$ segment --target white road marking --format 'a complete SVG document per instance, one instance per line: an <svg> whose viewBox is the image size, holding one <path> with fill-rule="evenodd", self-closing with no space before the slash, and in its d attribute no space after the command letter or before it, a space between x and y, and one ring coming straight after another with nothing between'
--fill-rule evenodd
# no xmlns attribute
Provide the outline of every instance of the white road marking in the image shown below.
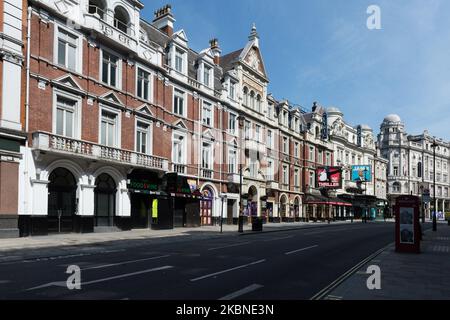
<svg viewBox="0 0 450 320"><path fill-rule="evenodd" d="M208 278L213 277L217 275L240 269L248 267L254 265L262 263L266 261L266 259L263 259L258 261L243 265L228 269L214 273L210 274L190 280L192 282L194 282Z"/></svg>
<svg viewBox="0 0 450 320"><path fill-rule="evenodd" d="M129 264L136 263L140 262L153 260L160 259L168 257L170 257L170 255L163 255L165 256L160 256L149 258L134 260L121 262L119 263L115 263L98 266L90 267L81 269L81 271L91 270L95 269L99 269L112 267Z"/></svg>
<svg viewBox="0 0 450 320"><path fill-rule="evenodd" d="M300 252L304 251L318 247L318 245L313 245L315 246L312 246L296 250L284 253L286 254L284 255L289 255Z"/></svg>
<svg viewBox="0 0 450 320"><path fill-rule="evenodd" d="M247 241L249 242L244 242L230 245L219 247L211 248L207 250L209 251L217 250L221 249L235 247L240 246L251 243L251 241Z"/></svg>
<svg viewBox="0 0 450 320"><path fill-rule="evenodd" d="M137 272L119 275L102 279L95 280L87 282L82 282L81 285L82 286L109 281L124 278L130 277L143 274L148 273L165 270L173 268L173 266L165 266L157 268L149 269ZM54 286L65 287L66 287L66 282L64 281L62 282L53 282L49 283L39 286L28 289L24 291L31 291L45 288Z"/></svg>
<svg viewBox="0 0 450 320"><path fill-rule="evenodd" d="M278 238L275 238L263 240L263 242L267 242L281 240L289 239L294 237L293 235L291 236L282 237Z"/></svg>
<svg viewBox="0 0 450 320"><path fill-rule="evenodd" d="M252 284L252 285L225 296L217 300L225 301L232 300L236 298L246 294L257 290L265 286L257 284Z"/></svg>

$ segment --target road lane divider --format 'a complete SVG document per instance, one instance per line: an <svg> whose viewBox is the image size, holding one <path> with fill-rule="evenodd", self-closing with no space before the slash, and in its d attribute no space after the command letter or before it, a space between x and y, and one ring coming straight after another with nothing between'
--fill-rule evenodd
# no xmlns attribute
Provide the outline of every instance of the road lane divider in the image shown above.
<svg viewBox="0 0 450 320"><path fill-rule="evenodd" d="M252 285L237 291L218 299L220 301L227 301L232 300L239 297L249 293L255 291L264 287L263 285L256 284L252 284Z"/></svg>
<svg viewBox="0 0 450 320"><path fill-rule="evenodd" d="M171 256L169 255L162 255L164 256L160 256L154 257L141 259L135 260L126 261L122 262L108 264L97 266L89 267L81 269L81 271L85 271L90 270L107 268L112 267L119 266L136 263L154 260L166 258Z"/></svg>
<svg viewBox="0 0 450 320"><path fill-rule="evenodd" d="M148 269L136 272L119 275L110 277L81 283L81 286L85 286L98 283L105 282L113 280L121 279L135 276L149 273L154 272L166 270L174 268L173 266L165 266L161 267L149 269ZM63 282L53 282L49 283L39 286L27 289L24 291L32 291L46 288L55 286L58 287L64 287L68 286L66 281L61 281Z"/></svg>
<svg viewBox="0 0 450 320"><path fill-rule="evenodd" d="M252 241L248 241L246 242L238 243L224 246L212 248L208 249L208 251L220 250L221 249L230 248L240 246L247 244L250 244L251 242Z"/></svg>
<svg viewBox="0 0 450 320"><path fill-rule="evenodd" d="M192 282L194 282L217 276L218 275L233 271L248 267L265 262L266 260L267 259L264 259L257 261L243 265L228 269L213 273L203 276L189 280Z"/></svg>
<svg viewBox="0 0 450 320"><path fill-rule="evenodd" d="M318 247L318 245L315 245L311 246L295 250L288 252L285 253L285 255L289 255L308 250Z"/></svg>

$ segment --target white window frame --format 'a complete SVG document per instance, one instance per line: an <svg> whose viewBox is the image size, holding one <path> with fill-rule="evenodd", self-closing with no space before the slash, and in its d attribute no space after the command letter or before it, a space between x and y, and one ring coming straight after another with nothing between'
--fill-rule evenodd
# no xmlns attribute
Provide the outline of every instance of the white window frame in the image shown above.
<svg viewBox="0 0 450 320"><path fill-rule="evenodd" d="M83 61L83 38L82 34L64 26L58 23L55 23L54 28L54 41L53 56L53 60L54 64L59 66L58 55L58 49L59 29L70 34L77 37L76 61L76 67L72 71L76 72L80 74L82 73ZM66 58L66 66L61 66L70 70L67 65L67 55Z"/></svg>
<svg viewBox="0 0 450 320"><path fill-rule="evenodd" d="M112 148L121 149L121 140L122 118L121 120L122 112L120 111L115 108L101 104L99 108L98 132L98 142L101 146L101 140L102 136L101 135L101 131L102 115L103 111L114 114L116 115L117 123L116 122L117 125L115 135L115 139L116 145L114 146L106 146Z"/></svg>
<svg viewBox="0 0 450 320"><path fill-rule="evenodd" d="M294 156L295 158L299 158L300 143L298 142L294 142Z"/></svg>
<svg viewBox="0 0 450 320"><path fill-rule="evenodd" d="M230 79L228 79L228 98L234 101L236 101L236 94L237 82L234 81Z"/></svg>
<svg viewBox="0 0 450 320"><path fill-rule="evenodd" d="M267 145L269 149L274 149L273 140L274 142L274 135L273 137L274 131L270 129L268 129L267 132ZM270 132L270 136L269 134Z"/></svg>
<svg viewBox="0 0 450 320"><path fill-rule="evenodd" d="M201 83L205 86L209 88L212 88L213 86L213 81L212 81L214 77L214 70L213 66L204 62L202 62L201 67ZM205 76L206 72L206 69L209 69L208 72L209 79L206 82Z"/></svg>
<svg viewBox="0 0 450 320"><path fill-rule="evenodd" d="M152 155L153 153L153 122L149 120L145 119L141 117L135 117L135 140L134 138L135 144L135 151L139 153L143 153L138 149L137 141L138 129L138 123L142 123L148 126L147 137L147 150L146 155Z"/></svg>
<svg viewBox="0 0 450 320"><path fill-rule="evenodd" d="M57 100L58 96L68 100L72 100L76 102L74 109L74 122L73 135L73 139L81 140L82 126L82 97L54 88L53 93L53 106L52 110L53 114L52 119L52 132L56 135L57 123Z"/></svg>
<svg viewBox="0 0 450 320"><path fill-rule="evenodd" d="M116 52L110 49L106 49L102 47L100 51L99 70L100 68L99 78L99 82L107 86L121 90L122 90L122 75L123 65L122 67L123 61L122 56ZM111 80L110 74L108 70L109 77L108 78L108 82L104 82L103 79L103 62L104 52L108 53L110 55L114 56L118 58L116 73L116 86L114 86L110 84Z"/></svg>
<svg viewBox="0 0 450 320"><path fill-rule="evenodd" d="M153 72L149 69L144 67L141 65L137 65L136 72L136 97L149 102L152 103L153 101L154 76ZM146 99L143 97L139 97L138 92L138 86L140 85L139 80L139 69L149 74L149 85L148 83L149 88L148 89L149 95L148 99Z"/></svg>
<svg viewBox="0 0 450 320"><path fill-rule="evenodd" d="M229 113L228 120L228 128L229 134L235 135L237 134L238 120L237 122L238 115L235 113L230 111ZM231 128L231 115L233 115L235 117L234 122L234 129Z"/></svg>
<svg viewBox="0 0 450 320"><path fill-rule="evenodd" d="M174 164L185 165L187 164L187 134L184 132L179 130L175 130L172 134L172 161ZM174 161L175 157L175 150L174 146L176 137L183 137L182 148L182 159L179 163Z"/></svg>
<svg viewBox="0 0 450 320"><path fill-rule="evenodd" d="M274 160L272 159L267 159L267 180L272 181L276 180L275 179L274 172Z"/></svg>
<svg viewBox="0 0 450 320"><path fill-rule="evenodd" d="M238 170L237 171L238 164L237 166L238 154L237 147L235 146L229 146L228 149L228 159L227 157L228 165L228 173L232 174L236 174ZM232 161L230 156L231 156L232 153L234 153L234 161ZM231 169L231 165L233 165L234 170L229 170Z"/></svg>
<svg viewBox="0 0 450 320"><path fill-rule="evenodd" d="M261 134L263 130L261 125L257 124L255 124L255 140L258 142L263 142L261 141L262 139Z"/></svg>
<svg viewBox="0 0 450 320"><path fill-rule="evenodd" d="M282 178L283 184L288 185L289 185L289 165L283 164L282 167Z"/></svg>
<svg viewBox="0 0 450 320"><path fill-rule="evenodd" d="M300 170L299 168L295 168L294 171L294 187L300 187Z"/></svg>
<svg viewBox="0 0 450 320"><path fill-rule="evenodd" d="M187 118L187 105L188 107L187 98L187 92L178 87L174 86L173 85L172 96L172 113L177 116ZM180 92L182 95L184 103L183 106L183 114L175 113L175 99L176 91Z"/></svg>
<svg viewBox="0 0 450 320"><path fill-rule="evenodd" d="M173 70L178 73L183 75L187 75L188 67L188 55L187 50L177 45L173 44L172 48L171 49L171 63L170 65ZM182 57L182 70L180 71L176 69L176 65L177 51L181 53Z"/></svg>
<svg viewBox="0 0 450 320"><path fill-rule="evenodd" d="M282 139L282 152L285 154L289 154L289 138L285 136L283 136Z"/></svg>
<svg viewBox="0 0 450 320"><path fill-rule="evenodd" d="M213 155L214 153L213 142L210 140L203 139L202 141L201 156L201 168L206 170L210 170L213 171L214 169L214 160L213 162L214 157ZM209 156L207 160L208 162L208 167L204 166L203 163L204 158L203 155L204 151L206 148L209 149ZM205 148L205 144L207 145Z"/></svg>
<svg viewBox="0 0 450 320"><path fill-rule="evenodd" d="M201 116L202 117L201 122L204 126L213 127L214 127L214 105L211 101L203 99L202 101ZM205 123L204 120L204 113L205 103L210 106L210 124Z"/></svg>

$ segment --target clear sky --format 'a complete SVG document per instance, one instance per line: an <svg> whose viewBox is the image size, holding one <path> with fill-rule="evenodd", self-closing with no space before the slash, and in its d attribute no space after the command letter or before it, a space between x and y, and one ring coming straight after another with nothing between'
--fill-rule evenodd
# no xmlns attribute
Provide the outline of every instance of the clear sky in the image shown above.
<svg viewBox="0 0 450 320"><path fill-rule="evenodd" d="M277 99L285 99L309 109L315 100L325 107L338 106L344 113L346 121L352 124L369 124L378 134L380 125L385 115L397 112L405 123L407 132L413 134L422 133L426 128L434 135L450 141L450 0L444 0L226 0L145 0L144 18L152 21L154 10L170 2L176 21L175 30L184 29L188 36L190 48L199 51L207 47L209 39L217 36L224 54L242 48L246 43L253 21L258 29L263 57L270 81L269 90ZM381 30L369 30L366 26L368 5L377 4L381 9Z"/></svg>

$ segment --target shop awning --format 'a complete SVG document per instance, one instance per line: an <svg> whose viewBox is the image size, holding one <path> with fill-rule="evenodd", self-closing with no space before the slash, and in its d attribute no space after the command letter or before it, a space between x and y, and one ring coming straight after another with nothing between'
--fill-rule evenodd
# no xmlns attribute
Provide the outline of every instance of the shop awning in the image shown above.
<svg viewBox="0 0 450 320"><path fill-rule="evenodd" d="M304 203L307 204L320 205L324 205L345 206L352 206L352 203L343 200L338 198L326 197L317 195L313 195L311 194L306 196Z"/></svg>

